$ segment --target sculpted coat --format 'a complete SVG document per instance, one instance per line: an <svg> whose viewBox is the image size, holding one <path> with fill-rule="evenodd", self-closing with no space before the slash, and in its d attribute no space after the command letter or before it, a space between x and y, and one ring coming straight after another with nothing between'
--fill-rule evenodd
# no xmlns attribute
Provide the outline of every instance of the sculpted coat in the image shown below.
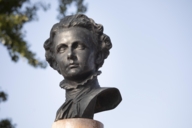
<svg viewBox="0 0 192 128"><path fill-rule="evenodd" d="M93 119L94 113L112 109L116 107L122 100L120 92L117 88L110 88L100 87L97 77L102 72L98 70L103 64L105 59L108 57L110 48L113 46L110 39L107 35L103 33L103 26L94 22L95 21L82 14L78 14L76 15L67 16L58 23L53 26L50 33L50 37L45 41L44 46L46 53L46 59L49 63L51 67L59 72L65 79L60 83L60 87L66 90L66 99L62 106L58 109L55 120L70 118L86 118Z"/></svg>

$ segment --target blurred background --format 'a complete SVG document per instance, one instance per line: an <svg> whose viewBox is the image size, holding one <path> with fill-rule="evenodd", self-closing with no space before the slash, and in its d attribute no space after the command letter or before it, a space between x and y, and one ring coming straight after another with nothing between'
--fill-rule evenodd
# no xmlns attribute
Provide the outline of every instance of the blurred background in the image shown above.
<svg viewBox="0 0 192 128"><path fill-rule="evenodd" d="M120 90L123 99L119 106L113 110L95 114L94 119L103 123L106 128L192 128L192 0L124 0L120 1L104 0L100 1L88 0L68 0L68 2L60 0L55 1L51 0L30 0L32 3L27 3L23 0L18 4L18 8L13 8L9 10L6 8L13 0L6 2L8 0L0 0L0 8L0 79L0 120L5 121L4 124L9 123L16 124L16 128L50 128L54 120L55 116L57 110L65 100L65 91L58 86L63 77L45 63L43 43L49 37L49 33L52 26L60 20L63 16L75 13L78 7L80 12L84 13L89 17L93 19L104 26L104 33L110 36L113 45L108 58L101 69L102 73L98 78L99 82L102 87L116 87ZM27 15L20 15L24 12Z"/></svg>

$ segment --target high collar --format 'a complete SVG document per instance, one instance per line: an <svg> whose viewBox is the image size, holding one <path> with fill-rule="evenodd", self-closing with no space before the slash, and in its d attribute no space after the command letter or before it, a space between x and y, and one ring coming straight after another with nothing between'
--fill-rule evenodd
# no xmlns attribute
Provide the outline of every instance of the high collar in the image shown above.
<svg viewBox="0 0 192 128"><path fill-rule="evenodd" d="M60 87L67 90L74 89L78 88L80 86L84 86L85 85L90 81L91 81L96 77L101 74L101 71L98 71L96 72L88 77L88 78L83 81L84 82L75 83L65 79L60 82Z"/></svg>

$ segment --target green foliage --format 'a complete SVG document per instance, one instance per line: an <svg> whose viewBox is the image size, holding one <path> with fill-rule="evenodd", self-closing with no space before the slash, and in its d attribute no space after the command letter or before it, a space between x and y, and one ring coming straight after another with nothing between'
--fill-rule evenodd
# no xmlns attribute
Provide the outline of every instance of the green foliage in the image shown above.
<svg viewBox="0 0 192 128"><path fill-rule="evenodd" d="M86 6L83 2L85 1L81 0L59 0L59 6L58 10L59 12L58 19L60 19L66 16L66 14L71 6L73 5L71 4L74 4L76 8L76 11L73 13L71 14L81 13L85 13L87 10L87 4Z"/></svg>
<svg viewBox="0 0 192 128"><path fill-rule="evenodd" d="M46 62L42 61L40 61L37 57L36 59L36 54L29 49L29 45L27 41L24 38L26 34L27 33L23 30L23 26L27 23L37 19L37 11L40 9L46 10L49 9L49 5L46 5L40 2L36 3L30 3L30 0L0 0L0 43L4 45L7 49L11 58L14 62L18 62L19 58L24 57L28 62L31 66L45 68L46 66ZM72 4L75 4L76 12L74 13L82 13L86 12L87 8L87 6L83 4L83 0L59 0L59 13L58 17L59 19L64 17Z"/></svg>
<svg viewBox="0 0 192 128"><path fill-rule="evenodd" d="M37 13L36 13L38 9L43 8L45 11L49 7L40 3L31 4L29 0L0 0L0 43L4 45L7 49L9 53L10 56L14 62L17 62L19 58L23 57L27 59L29 64L35 67L39 67L44 68L46 67L46 62L41 61L35 57L35 53L30 50L28 44L26 40L24 40L25 34L26 33L22 30L24 25L25 24L36 19L37 19Z"/></svg>
<svg viewBox="0 0 192 128"><path fill-rule="evenodd" d="M44 68L46 67L46 63L45 61L41 61L37 59L35 53L30 50L28 42L24 39L26 33L23 29L23 26L27 23L32 21L37 20L37 11L42 8L45 12L48 8L49 10L49 5L46 5L40 2L36 3L30 3L30 0L0 0L0 44L4 45L7 49L11 58L14 62L18 62L19 58L23 57L27 60L28 60L29 65L30 65L34 67L39 67ZM62 18L66 15L67 11L72 4L75 4L76 10L75 14L76 13L82 13L86 12L87 8L87 6L83 4L83 0L59 0L59 14L58 19ZM10 119L2 119L4 120L0 120L0 128L15 128L15 125L12 124ZM4 91L0 91L0 102L8 100L7 99L7 95Z"/></svg>
<svg viewBox="0 0 192 128"><path fill-rule="evenodd" d="M7 99L7 94L5 92L1 91L0 92L0 104L2 101L6 101Z"/></svg>
<svg viewBox="0 0 192 128"><path fill-rule="evenodd" d="M12 124L11 120L9 119L4 119L0 120L0 128L15 128L15 124ZM7 94L5 92L1 91L0 92L0 104L2 101L6 101L7 99Z"/></svg>
<svg viewBox="0 0 192 128"><path fill-rule="evenodd" d="M4 119L0 121L0 128L15 128L16 125L11 123L11 120L9 119Z"/></svg>

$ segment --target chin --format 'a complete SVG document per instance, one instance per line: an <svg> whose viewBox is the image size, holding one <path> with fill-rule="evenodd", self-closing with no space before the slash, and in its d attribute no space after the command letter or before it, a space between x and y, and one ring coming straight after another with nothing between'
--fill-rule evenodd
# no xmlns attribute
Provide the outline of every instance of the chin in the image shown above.
<svg viewBox="0 0 192 128"><path fill-rule="evenodd" d="M93 71L91 70L92 71L88 71L81 69L74 68L74 69L69 70L67 71L63 74L64 78L72 79L76 79L81 78L79 79L83 78L84 79L91 74L92 74Z"/></svg>
<svg viewBox="0 0 192 128"><path fill-rule="evenodd" d="M67 72L68 73L63 76L67 78L68 78L81 76L81 72L78 70L69 70L71 71Z"/></svg>

